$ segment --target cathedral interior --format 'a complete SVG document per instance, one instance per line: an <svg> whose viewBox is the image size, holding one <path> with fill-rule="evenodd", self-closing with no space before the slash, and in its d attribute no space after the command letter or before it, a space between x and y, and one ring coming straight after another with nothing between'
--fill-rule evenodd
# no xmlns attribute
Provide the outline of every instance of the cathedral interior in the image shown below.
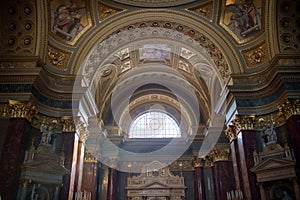
<svg viewBox="0 0 300 200"><path fill-rule="evenodd" d="M300 166L300 2L295 0L12 0L1 2L0 17L0 199L43 200L243 200L299 200Z"/></svg>

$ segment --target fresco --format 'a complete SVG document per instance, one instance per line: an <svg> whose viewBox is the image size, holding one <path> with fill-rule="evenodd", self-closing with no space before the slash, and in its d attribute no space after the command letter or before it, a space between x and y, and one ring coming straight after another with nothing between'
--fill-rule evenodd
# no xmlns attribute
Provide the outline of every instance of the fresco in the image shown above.
<svg viewBox="0 0 300 200"><path fill-rule="evenodd" d="M161 44L147 44L140 48L140 60L146 61L160 61L169 60L170 58L170 51L171 49L165 45Z"/></svg>
<svg viewBox="0 0 300 200"><path fill-rule="evenodd" d="M226 0L225 5L225 10L223 22L227 29L232 33L240 40L244 39L249 36L258 31L261 30L261 13L262 1L260 0Z"/></svg>
<svg viewBox="0 0 300 200"><path fill-rule="evenodd" d="M88 24L87 16L86 5L85 1L80 0L74 1L50 0L51 14L51 32L55 34L57 36L67 41L74 41L77 35L79 35Z"/></svg>

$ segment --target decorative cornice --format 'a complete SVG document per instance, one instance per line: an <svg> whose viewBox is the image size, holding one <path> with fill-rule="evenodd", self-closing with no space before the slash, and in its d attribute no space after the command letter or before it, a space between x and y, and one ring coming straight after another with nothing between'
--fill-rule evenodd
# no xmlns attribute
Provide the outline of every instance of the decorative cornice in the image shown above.
<svg viewBox="0 0 300 200"><path fill-rule="evenodd" d="M264 115L236 115L235 119L231 121L231 123L226 130L225 133L230 140L230 141L234 140L239 132L239 131L244 130L261 130L265 128L268 123L274 123L276 127L284 125L286 122L291 116L296 115L300 115L300 99L286 99L283 103L276 107L279 109L275 112Z"/></svg>
<svg viewBox="0 0 300 200"><path fill-rule="evenodd" d="M227 161L229 160L230 150L231 149L223 149L221 150L217 149L213 149L209 154L209 156L210 160L214 163L220 161Z"/></svg>

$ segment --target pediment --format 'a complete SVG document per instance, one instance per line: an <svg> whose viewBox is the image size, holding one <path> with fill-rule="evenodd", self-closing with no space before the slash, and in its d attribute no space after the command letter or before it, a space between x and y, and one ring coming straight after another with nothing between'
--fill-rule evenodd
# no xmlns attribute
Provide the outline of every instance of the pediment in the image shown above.
<svg viewBox="0 0 300 200"><path fill-rule="evenodd" d="M34 160L34 161L26 163L22 166L27 170L36 170L40 169L44 171L55 171L60 172L64 174L69 172L66 168L60 165L52 160L44 160L40 161L38 160Z"/></svg>
<svg viewBox="0 0 300 200"><path fill-rule="evenodd" d="M290 168L288 167L294 168L295 162L296 161L286 159L270 158L267 159L261 162L250 170L253 172L256 172L269 170L273 170L285 168Z"/></svg>

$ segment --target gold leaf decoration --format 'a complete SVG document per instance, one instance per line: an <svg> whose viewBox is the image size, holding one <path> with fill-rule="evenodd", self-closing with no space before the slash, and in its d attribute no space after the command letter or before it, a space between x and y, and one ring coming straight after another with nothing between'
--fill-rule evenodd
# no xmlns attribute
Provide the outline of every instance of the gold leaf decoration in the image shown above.
<svg viewBox="0 0 300 200"><path fill-rule="evenodd" d="M243 50L243 54L247 63L248 67L255 67L262 64L266 61L267 58L266 47L265 43L262 44L254 47L254 48Z"/></svg>
<svg viewBox="0 0 300 200"><path fill-rule="evenodd" d="M51 48L53 47L48 46L47 61L48 64L55 66L58 68L63 69L67 69L67 66L68 60L70 56L69 54L63 51L57 49Z"/></svg>
<svg viewBox="0 0 300 200"><path fill-rule="evenodd" d="M122 11L123 11L123 9L117 8L103 4L103 3L98 2L98 8L100 21L102 21L113 15Z"/></svg>
<svg viewBox="0 0 300 200"><path fill-rule="evenodd" d="M206 18L210 20L212 19L213 5L213 1L210 1L206 3L196 7L187 9L189 11L191 11L198 15L199 15Z"/></svg>

